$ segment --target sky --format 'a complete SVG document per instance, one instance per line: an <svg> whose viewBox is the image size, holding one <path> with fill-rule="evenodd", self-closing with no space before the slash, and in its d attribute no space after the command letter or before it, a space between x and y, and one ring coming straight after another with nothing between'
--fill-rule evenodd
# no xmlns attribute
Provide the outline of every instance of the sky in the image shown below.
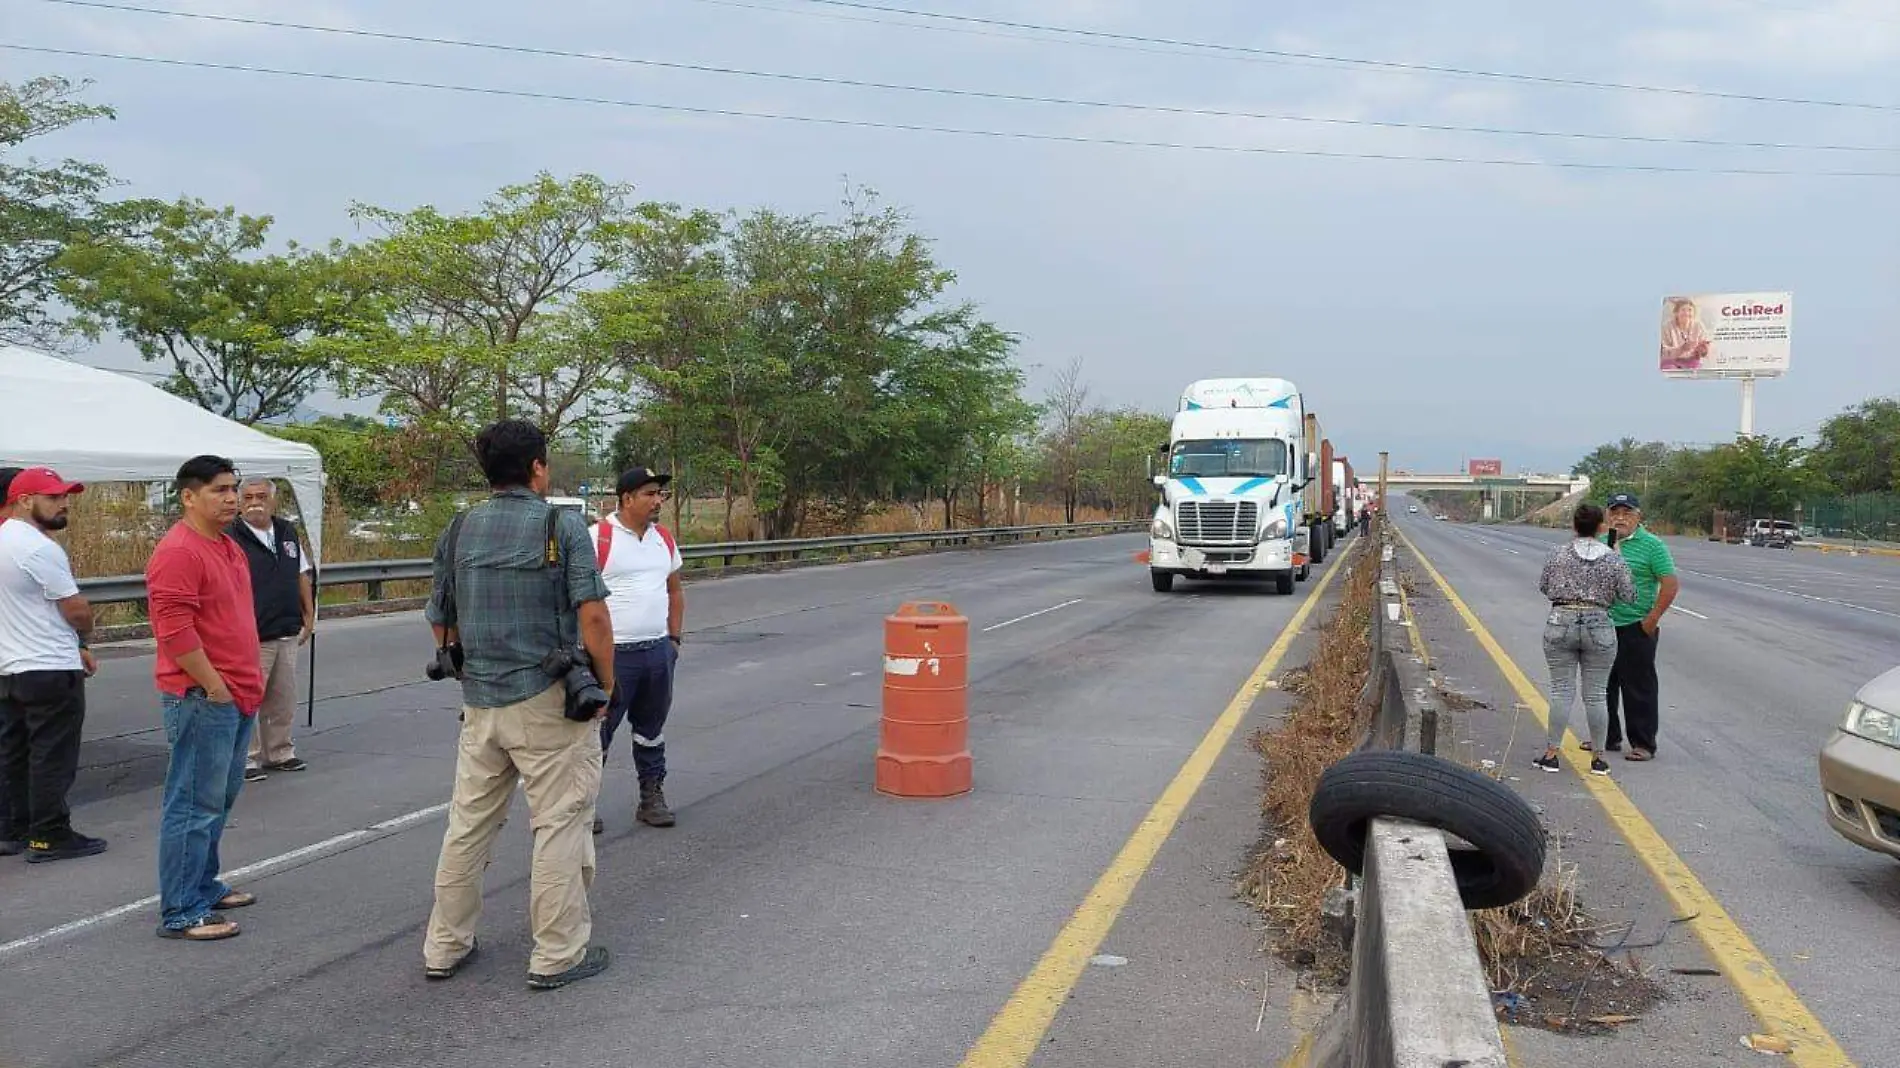
<svg viewBox="0 0 1900 1068"><path fill-rule="evenodd" d="M496 189L546 171L630 181L641 198L718 209L833 212L848 181L903 209L957 276L956 294L1019 337L1033 394L1076 359L1094 402L1168 412L1188 380L1242 374L1292 379L1340 451L1417 471L1458 469L1468 457L1500 457L1508 470L1563 471L1596 444L1626 436L1691 444L1729 440L1738 428L1737 383L1665 381L1655 369L1659 305L1665 294L1789 290L1796 300L1790 373L1758 385L1757 431L1808 435L1842 408L1900 386L1900 0L1437 0L1433 3L1301 0L850 0L547 0L533 4L492 0L149 0L160 9L593 54L566 58L228 23L38 0L0 0L0 44L594 98L606 105L0 50L0 79L56 73L95 82L87 96L118 115L33 142L33 154L102 161L138 196L192 195L277 220L276 235L306 243L358 238L349 204L470 210ZM1129 105L1094 107L823 84L655 66L653 62ZM731 111L984 132L987 136L752 118ZM139 366L129 346L108 342L82 357L105 366ZM1598 135L1591 138L1428 130L1423 125ZM1682 143L1689 140L1809 145L1792 150ZM1053 33L967 19L1054 25L1087 33Z"/></svg>

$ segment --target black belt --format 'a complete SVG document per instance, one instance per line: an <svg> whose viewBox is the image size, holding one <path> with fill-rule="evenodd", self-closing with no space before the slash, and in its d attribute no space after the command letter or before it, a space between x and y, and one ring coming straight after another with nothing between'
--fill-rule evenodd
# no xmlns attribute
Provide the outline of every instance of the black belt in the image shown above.
<svg viewBox="0 0 1900 1068"><path fill-rule="evenodd" d="M657 638L625 643L616 643L615 650L638 651L657 647L668 641L666 637Z"/></svg>

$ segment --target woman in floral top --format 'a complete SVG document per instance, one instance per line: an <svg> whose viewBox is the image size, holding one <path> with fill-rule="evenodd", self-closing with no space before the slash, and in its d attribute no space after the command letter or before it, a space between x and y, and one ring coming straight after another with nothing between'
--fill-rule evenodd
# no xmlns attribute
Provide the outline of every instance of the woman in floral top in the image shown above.
<svg viewBox="0 0 1900 1068"><path fill-rule="evenodd" d="M1534 764L1547 771L1558 772L1561 741L1570 724L1579 676L1592 746L1591 773L1606 776L1610 767L1602 758L1608 721L1607 686L1617 650L1617 636L1609 614L1611 604L1635 601L1635 591L1629 567L1620 554L1597 538L1606 517L1602 508L1585 502L1573 514L1574 539L1555 551L1544 564L1539 589L1551 603L1543 643L1550 674L1547 748Z"/></svg>

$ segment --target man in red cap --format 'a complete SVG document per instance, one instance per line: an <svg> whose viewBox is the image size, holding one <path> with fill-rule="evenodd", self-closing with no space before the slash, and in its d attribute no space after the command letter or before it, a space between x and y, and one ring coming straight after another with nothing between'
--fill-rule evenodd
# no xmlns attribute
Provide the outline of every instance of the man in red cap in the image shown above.
<svg viewBox="0 0 1900 1068"><path fill-rule="evenodd" d="M0 827L0 856L26 851L29 864L92 856L104 851L107 842L78 833L71 826L67 795L76 776L85 711L84 680L97 669L86 643L93 626L93 610L78 588L66 551L47 535L67 527L70 498L85 488L44 467L22 469L9 484L0 532L0 786L7 800L0 808L11 825Z"/></svg>

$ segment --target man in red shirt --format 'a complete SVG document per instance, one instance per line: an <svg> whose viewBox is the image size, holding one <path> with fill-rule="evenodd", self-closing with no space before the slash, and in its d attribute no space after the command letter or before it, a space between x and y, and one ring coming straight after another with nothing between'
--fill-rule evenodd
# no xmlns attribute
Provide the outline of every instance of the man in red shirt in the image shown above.
<svg viewBox="0 0 1900 1068"><path fill-rule="evenodd" d="M219 912L255 904L255 895L231 888L220 880L219 846L226 821L243 785L246 755L264 690L249 571L243 551L225 532L238 513L238 480L232 462L216 456L197 456L180 467L176 483L184 516L154 548L146 573L151 622L157 648L155 671L171 753L163 794L159 849L161 937L203 941L234 937L240 930Z"/></svg>

